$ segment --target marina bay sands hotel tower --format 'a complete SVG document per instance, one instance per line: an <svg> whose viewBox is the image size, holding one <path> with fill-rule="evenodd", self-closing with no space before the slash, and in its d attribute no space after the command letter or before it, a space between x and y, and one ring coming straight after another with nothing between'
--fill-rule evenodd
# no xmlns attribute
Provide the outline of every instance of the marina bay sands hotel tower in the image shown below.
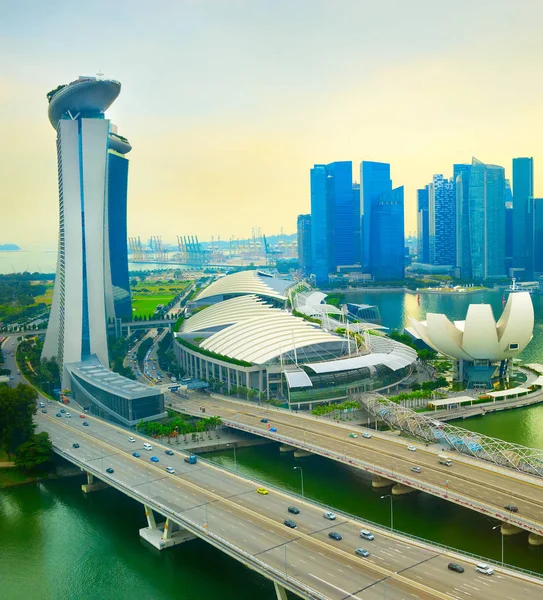
<svg viewBox="0 0 543 600"><path fill-rule="evenodd" d="M70 377L66 365L93 359L109 369L107 341L107 325L110 318L131 317L131 306L128 273L126 219L128 161L124 156L132 149L127 140L116 133L116 128L104 115L105 110L113 103L120 93L121 85L116 81L91 77L81 77L76 81L58 87L47 94L49 102L48 117L57 134L59 197L59 239L57 268L52 307L42 357L57 357L63 388L70 388Z"/></svg>

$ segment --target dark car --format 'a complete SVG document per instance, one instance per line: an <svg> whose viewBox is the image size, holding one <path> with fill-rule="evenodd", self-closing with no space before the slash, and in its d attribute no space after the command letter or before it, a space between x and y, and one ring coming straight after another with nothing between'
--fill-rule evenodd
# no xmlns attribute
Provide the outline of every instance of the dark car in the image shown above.
<svg viewBox="0 0 543 600"><path fill-rule="evenodd" d="M288 508L288 512L294 514L299 514L300 512L300 511L297 507L293 506L289 506Z"/></svg>
<svg viewBox="0 0 543 600"><path fill-rule="evenodd" d="M262 418L260 422L263 423L268 423L268 419L266 418Z"/></svg>
<svg viewBox="0 0 543 600"><path fill-rule="evenodd" d="M84 421L83 424L83 426L89 426L89 423L86 421Z"/></svg>
<svg viewBox="0 0 543 600"><path fill-rule="evenodd" d="M108 468L107 467L106 472L110 474L114 473L114 469L112 468Z"/></svg>
<svg viewBox="0 0 543 600"><path fill-rule="evenodd" d="M338 541L342 540L342 536L339 533L335 532L330 532L328 535L328 537L337 541Z"/></svg>
<svg viewBox="0 0 543 600"><path fill-rule="evenodd" d="M448 565L448 569L452 571L454 571L458 573L462 573L464 572L464 568L460 565L456 563L449 563Z"/></svg>
<svg viewBox="0 0 543 600"><path fill-rule="evenodd" d="M159 461L158 457L154 456L151 456L150 459L152 462L156 463L160 462Z"/></svg>
<svg viewBox="0 0 543 600"><path fill-rule="evenodd" d="M78 448L80 447L79 443L73 443L73 448Z"/></svg>
<svg viewBox="0 0 543 600"><path fill-rule="evenodd" d="M290 528L295 529L296 529L297 525L296 524L293 520L289 519L288 519L284 521L284 525L285 525Z"/></svg>
<svg viewBox="0 0 543 600"><path fill-rule="evenodd" d="M60 409L61 414L62 413L65 413L66 412L65 409Z"/></svg>
<svg viewBox="0 0 543 600"><path fill-rule="evenodd" d="M56 417L62 417L62 414L58 413L57 412Z"/></svg>
<svg viewBox="0 0 543 600"><path fill-rule="evenodd" d="M169 450L165 450L165 453L168 455L173 456L174 454L174 452L172 450L168 449Z"/></svg>
<svg viewBox="0 0 543 600"><path fill-rule="evenodd" d="M276 427L270 427L269 431L272 432L277 432L277 431Z"/></svg>
<svg viewBox="0 0 543 600"><path fill-rule="evenodd" d="M43 409L40 411L44 414L45 414L48 412L44 409Z"/></svg>
<svg viewBox="0 0 543 600"><path fill-rule="evenodd" d="M140 452L139 454L136 450L136 452L133 452L132 455L137 458L141 457L140 456Z"/></svg>
<svg viewBox="0 0 543 600"><path fill-rule="evenodd" d="M514 505L510 504L504 506L505 509L511 512L517 513L518 511L518 507Z"/></svg>

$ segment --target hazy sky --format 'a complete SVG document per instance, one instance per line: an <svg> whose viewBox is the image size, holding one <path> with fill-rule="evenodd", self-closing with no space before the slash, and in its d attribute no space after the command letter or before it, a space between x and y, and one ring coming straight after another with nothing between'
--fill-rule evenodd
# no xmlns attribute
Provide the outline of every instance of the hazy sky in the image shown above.
<svg viewBox="0 0 543 600"><path fill-rule="evenodd" d="M0 0L0 242L56 241L58 222L57 175L55 133L48 121L45 93L59 84L99 72L122 82L121 95L107 114L131 143L129 182L129 235L161 235L172 242L176 234L209 237L251 236L251 226L259 226L265 234L295 231L297 214L309 211L309 169L313 164L338 160L377 160L391 163L394 185L406 185L406 230L416 230L416 189L427 183L435 172L450 176L453 162L471 161L471 157L503 166L510 177L512 156L535 157L535 193L543 196L542 115L543 0L154 0L96 0L81 4L60 0Z"/></svg>

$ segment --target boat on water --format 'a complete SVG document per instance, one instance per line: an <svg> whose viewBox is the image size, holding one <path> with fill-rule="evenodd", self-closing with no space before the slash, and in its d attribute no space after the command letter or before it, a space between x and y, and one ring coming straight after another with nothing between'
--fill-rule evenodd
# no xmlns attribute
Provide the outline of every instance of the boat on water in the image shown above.
<svg viewBox="0 0 543 600"><path fill-rule="evenodd" d="M506 294L514 293L519 292L527 292L531 294L540 294L542 291L541 286L539 281L535 281L517 282L516 278L512 278L512 282L510 286L505 291Z"/></svg>

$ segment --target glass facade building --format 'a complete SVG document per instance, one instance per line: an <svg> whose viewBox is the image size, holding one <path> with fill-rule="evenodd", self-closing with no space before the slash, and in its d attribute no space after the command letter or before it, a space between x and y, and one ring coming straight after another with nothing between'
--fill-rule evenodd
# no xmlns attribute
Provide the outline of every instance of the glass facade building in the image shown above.
<svg viewBox="0 0 543 600"><path fill-rule="evenodd" d="M472 275L472 269L470 243L469 208L470 169L464 169L456 177L455 183L456 205L456 260L455 264L457 268L459 276L464 279L471 279Z"/></svg>
<svg viewBox="0 0 543 600"><path fill-rule="evenodd" d="M372 229L370 241L371 273L376 281L402 280L405 274L404 221L404 190L403 186L381 195L377 202L373 203L371 214Z"/></svg>
<svg viewBox="0 0 543 600"><path fill-rule="evenodd" d="M441 175L434 175L433 180L429 186L429 263L433 265L455 265L456 255L456 200L454 192L455 187L453 180L446 179Z"/></svg>
<svg viewBox="0 0 543 600"><path fill-rule="evenodd" d="M325 286L328 282L328 278L333 262L333 255L328 233L329 229L333 227L333 213L330 209L327 199L326 186L326 165L315 165L310 172L311 208L311 260L312 270L315 275L317 287Z"/></svg>
<svg viewBox="0 0 543 600"><path fill-rule="evenodd" d="M108 228L109 256L111 272L111 278L115 317L126 320L132 320L132 314L131 295L129 281L127 241L127 209L128 159L117 151L110 149L108 153Z"/></svg>
<svg viewBox="0 0 543 600"><path fill-rule="evenodd" d="M372 259L371 254L371 246L372 232L374 232L372 220L372 206L378 202L382 195L392 192L392 181L390 177L390 164L370 161L363 161L360 166L360 202L361 224L362 239L361 244L361 262L364 272L371 272ZM403 233L402 235L402 246L403 244Z"/></svg>
<svg viewBox="0 0 543 600"><path fill-rule="evenodd" d="M479 280L505 276L505 179L503 166L487 165L474 158L471 165L469 191L469 222L471 262L472 277Z"/></svg>
<svg viewBox="0 0 543 600"><path fill-rule="evenodd" d="M519 275L527 281L533 278L533 230L534 225L533 218L533 158L514 158L512 162L513 182L513 268L524 270Z"/></svg>
<svg viewBox="0 0 543 600"><path fill-rule="evenodd" d="M304 275L308 276L311 272L311 214L305 214L303 215L299 215L297 219L297 240L298 256L300 267Z"/></svg>
<svg viewBox="0 0 543 600"><path fill-rule="evenodd" d="M428 186L425 186L425 188L417 190L417 216L418 238L418 246L417 251L419 263L429 264L429 193Z"/></svg>

